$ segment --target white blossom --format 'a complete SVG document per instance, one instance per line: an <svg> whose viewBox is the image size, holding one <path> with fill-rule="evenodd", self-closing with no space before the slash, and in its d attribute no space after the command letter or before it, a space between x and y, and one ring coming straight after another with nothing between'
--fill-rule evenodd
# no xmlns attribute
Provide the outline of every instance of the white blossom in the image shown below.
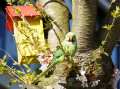
<svg viewBox="0 0 120 89"><path fill-rule="evenodd" d="M44 64L43 63L39 69L40 70L42 70L42 72L46 70L49 65L50 64L45 63Z"/></svg>
<svg viewBox="0 0 120 89"><path fill-rule="evenodd" d="M81 69L80 68L79 73L81 73L81 75L85 75L86 72L82 66Z"/></svg>
<svg viewBox="0 0 120 89"><path fill-rule="evenodd" d="M41 72L45 71L50 64L53 58L53 54L48 52L48 54L47 55L42 52L41 51L38 55L37 53L38 57L37 60L40 62L41 66L39 69L43 71ZM46 52L47 54L47 51Z"/></svg>
<svg viewBox="0 0 120 89"><path fill-rule="evenodd" d="M88 85L87 81L88 81L85 75L86 72L82 66L81 69L80 68L79 73L82 75L80 76L77 74L76 80L78 80L82 83L81 86L84 87L88 87Z"/></svg>
<svg viewBox="0 0 120 89"><path fill-rule="evenodd" d="M42 62L46 59L41 57L45 56L44 55L44 53L42 52L39 54L37 54L38 56L37 60L41 63Z"/></svg>
<svg viewBox="0 0 120 89"><path fill-rule="evenodd" d="M92 82L91 87L93 87L97 86L100 81L101 80L96 80Z"/></svg>
<svg viewBox="0 0 120 89"><path fill-rule="evenodd" d="M87 82L87 78L84 76L79 76L77 75L76 79L77 79L82 82L82 83Z"/></svg>
<svg viewBox="0 0 120 89"><path fill-rule="evenodd" d="M88 85L87 81L88 81L85 75L80 76L77 74L76 80L78 80L83 83L80 85L83 87L88 87Z"/></svg>

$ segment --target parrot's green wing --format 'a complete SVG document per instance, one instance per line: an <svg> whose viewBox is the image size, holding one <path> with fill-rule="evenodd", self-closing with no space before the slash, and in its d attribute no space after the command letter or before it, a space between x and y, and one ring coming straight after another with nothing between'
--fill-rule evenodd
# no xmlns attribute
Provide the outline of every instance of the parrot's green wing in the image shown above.
<svg viewBox="0 0 120 89"><path fill-rule="evenodd" d="M64 46L63 45L63 50L62 49L58 49L55 53L54 57L52 62L53 62L64 54L65 51L66 53L67 45L66 47ZM62 51L64 50L64 52Z"/></svg>

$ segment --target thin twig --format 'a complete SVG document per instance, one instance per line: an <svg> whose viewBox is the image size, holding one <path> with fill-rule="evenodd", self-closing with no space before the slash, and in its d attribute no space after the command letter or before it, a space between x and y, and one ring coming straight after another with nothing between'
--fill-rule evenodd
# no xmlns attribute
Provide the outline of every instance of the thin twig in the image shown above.
<svg viewBox="0 0 120 89"><path fill-rule="evenodd" d="M73 62L73 68L80 78L80 76L81 76L79 72L76 70L74 60Z"/></svg>
<svg viewBox="0 0 120 89"><path fill-rule="evenodd" d="M12 72L8 72L8 74L16 80L18 81L16 82L23 83L18 80L20 79L17 79L17 78L13 76L14 75L10 73Z"/></svg>
<svg viewBox="0 0 120 89"><path fill-rule="evenodd" d="M10 54L3 49L0 48L0 50L1 50L7 54L13 61L13 62L17 62L10 56Z"/></svg>
<svg viewBox="0 0 120 89"><path fill-rule="evenodd" d="M15 74L13 75L17 77L17 78L25 83L27 82L25 81L21 78L15 73L13 72L11 68L7 65L5 66L10 70L12 74Z"/></svg>
<svg viewBox="0 0 120 89"><path fill-rule="evenodd" d="M24 73L25 74L26 74L24 70L21 66L22 65L19 66Z"/></svg>

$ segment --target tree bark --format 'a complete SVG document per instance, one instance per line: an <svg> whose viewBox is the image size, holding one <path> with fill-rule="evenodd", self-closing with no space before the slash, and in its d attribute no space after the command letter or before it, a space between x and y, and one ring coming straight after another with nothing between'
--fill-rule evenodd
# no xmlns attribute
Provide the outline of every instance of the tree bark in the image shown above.
<svg viewBox="0 0 120 89"><path fill-rule="evenodd" d="M81 52L91 50L93 47L93 41L94 35L96 24L96 19L97 5L97 3L98 5L97 0L73 0L72 3L72 21L73 19L72 27L72 31L76 34L77 40L78 49L78 53Z"/></svg>

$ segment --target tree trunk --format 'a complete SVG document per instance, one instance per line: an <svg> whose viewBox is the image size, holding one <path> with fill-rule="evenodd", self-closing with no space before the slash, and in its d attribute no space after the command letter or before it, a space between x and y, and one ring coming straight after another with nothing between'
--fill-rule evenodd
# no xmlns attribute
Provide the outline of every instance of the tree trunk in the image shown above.
<svg viewBox="0 0 120 89"><path fill-rule="evenodd" d="M97 4L97 0L73 0L72 3L72 17L73 21L72 26L72 31L75 32L77 39L78 51L81 52L85 52L90 50L93 49L93 41L95 29L96 18Z"/></svg>

